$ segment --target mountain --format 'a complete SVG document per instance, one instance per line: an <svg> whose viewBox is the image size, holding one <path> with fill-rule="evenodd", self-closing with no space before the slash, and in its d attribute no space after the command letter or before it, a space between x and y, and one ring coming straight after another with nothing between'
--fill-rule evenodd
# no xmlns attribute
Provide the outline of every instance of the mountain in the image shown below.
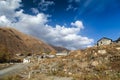
<svg viewBox="0 0 120 80"><path fill-rule="evenodd" d="M50 46L56 50L58 52L69 52L70 50L66 48L58 46L50 45Z"/></svg>
<svg viewBox="0 0 120 80"><path fill-rule="evenodd" d="M55 49L54 49L49 45L44 42L43 41L28 35L18 31L19 30L16 30L12 28L8 28L4 27L5 28L0 28L0 53L4 53L8 54L7 53L13 56L13 55L18 54L31 54L29 53L34 54L49 53L54 53L55 51Z"/></svg>

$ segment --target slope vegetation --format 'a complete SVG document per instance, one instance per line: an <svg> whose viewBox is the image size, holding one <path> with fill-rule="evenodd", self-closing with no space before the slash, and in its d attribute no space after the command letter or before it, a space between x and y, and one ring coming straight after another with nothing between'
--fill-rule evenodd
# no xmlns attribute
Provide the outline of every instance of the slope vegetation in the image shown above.
<svg viewBox="0 0 120 80"><path fill-rule="evenodd" d="M44 42L38 39L28 35L24 34L23 33L16 30L12 28L0 28L0 54L2 57L3 59L3 56L9 56L7 55L11 56L9 55L14 56L16 54L28 54L32 53L30 54L34 54L49 53L47 54L51 53L54 53L55 51L53 48Z"/></svg>

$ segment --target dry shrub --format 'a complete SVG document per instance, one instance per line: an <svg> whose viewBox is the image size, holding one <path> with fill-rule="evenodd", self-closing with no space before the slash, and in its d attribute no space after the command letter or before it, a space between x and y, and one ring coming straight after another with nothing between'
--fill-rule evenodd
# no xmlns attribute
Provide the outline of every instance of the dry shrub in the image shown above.
<svg viewBox="0 0 120 80"><path fill-rule="evenodd" d="M21 80L23 78L18 75L13 75L11 76L6 76L0 79L1 80Z"/></svg>
<svg viewBox="0 0 120 80"><path fill-rule="evenodd" d="M107 70L108 68L105 64L101 64L94 67L96 68L93 68L97 71L101 72Z"/></svg>
<svg viewBox="0 0 120 80"><path fill-rule="evenodd" d="M73 79L76 80L100 80L98 76L99 75L97 75L90 73L92 74L77 74L73 75Z"/></svg>

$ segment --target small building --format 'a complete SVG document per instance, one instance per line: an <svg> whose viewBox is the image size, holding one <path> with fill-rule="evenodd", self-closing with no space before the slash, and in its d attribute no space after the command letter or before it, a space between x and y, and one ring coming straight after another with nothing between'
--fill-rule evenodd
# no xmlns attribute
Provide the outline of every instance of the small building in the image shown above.
<svg viewBox="0 0 120 80"><path fill-rule="evenodd" d="M23 61L23 63L30 63L30 58L24 58Z"/></svg>
<svg viewBox="0 0 120 80"><path fill-rule="evenodd" d="M46 58L47 56L47 54L46 53L42 53L41 58Z"/></svg>
<svg viewBox="0 0 120 80"><path fill-rule="evenodd" d="M108 38L105 37L101 38L101 39L97 41L97 46L106 45L110 45L112 43L112 39L110 39Z"/></svg>
<svg viewBox="0 0 120 80"><path fill-rule="evenodd" d="M67 56L69 54L66 52L62 52L60 53L56 53L56 56Z"/></svg>
<svg viewBox="0 0 120 80"><path fill-rule="evenodd" d="M45 57L50 58L55 58L55 55L48 55Z"/></svg>

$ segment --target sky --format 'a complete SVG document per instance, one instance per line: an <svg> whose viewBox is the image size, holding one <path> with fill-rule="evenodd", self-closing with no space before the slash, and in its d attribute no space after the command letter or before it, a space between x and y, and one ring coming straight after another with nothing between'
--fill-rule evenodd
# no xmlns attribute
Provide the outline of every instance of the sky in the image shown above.
<svg viewBox="0 0 120 80"><path fill-rule="evenodd" d="M10 27L15 28L20 31L38 38L49 44L65 47L72 50L79 49L92 46L101 38L103 37L107 37L112 39L115 40L120 37L120 0L0 0L0 27Z"/></svg>

